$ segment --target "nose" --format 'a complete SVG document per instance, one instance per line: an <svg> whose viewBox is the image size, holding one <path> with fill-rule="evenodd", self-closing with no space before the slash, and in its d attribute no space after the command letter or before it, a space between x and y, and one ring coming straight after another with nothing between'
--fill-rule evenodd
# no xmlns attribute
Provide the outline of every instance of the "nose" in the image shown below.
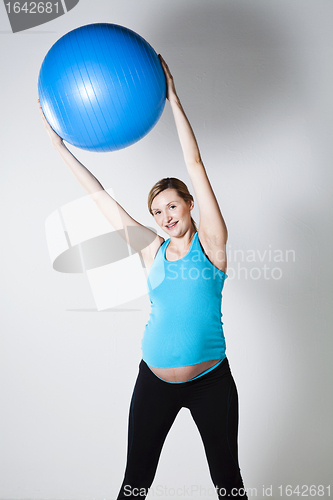
<svg viewBox="0 0 333 500"><path fill-rule="evenodd" d="M168 215L165 216L164 225L165 225L169 224L172 220L172 216Z"/></svg>

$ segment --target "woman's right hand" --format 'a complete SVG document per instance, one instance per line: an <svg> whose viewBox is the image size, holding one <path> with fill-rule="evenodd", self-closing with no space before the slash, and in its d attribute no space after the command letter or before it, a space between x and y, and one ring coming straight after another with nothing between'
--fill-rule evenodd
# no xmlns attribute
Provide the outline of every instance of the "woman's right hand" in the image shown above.
<svg viewBox="0 0 333 500"><path fill-rule="evenodd" d="M48 122L43 112L39 99L38 98L38 103L42 119L47 132L51 140L54 147L58 145L63 144L63 140L52 128Z"/></svg>

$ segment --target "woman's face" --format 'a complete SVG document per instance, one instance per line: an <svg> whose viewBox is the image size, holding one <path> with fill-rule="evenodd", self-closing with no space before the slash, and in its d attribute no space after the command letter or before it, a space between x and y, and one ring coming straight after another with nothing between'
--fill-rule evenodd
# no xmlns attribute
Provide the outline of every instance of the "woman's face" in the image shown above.
<svg viewBox="0 0 333 500"><path fill-rule="evenodd" d="M153 200L151 207L154 217L157 223L165 232L171 236L176 236L182 234L188 230L191 225L191 211L194 205L193 201L184 202L186 201L178 195L176 190L168 188L157 195Z"/></svg>

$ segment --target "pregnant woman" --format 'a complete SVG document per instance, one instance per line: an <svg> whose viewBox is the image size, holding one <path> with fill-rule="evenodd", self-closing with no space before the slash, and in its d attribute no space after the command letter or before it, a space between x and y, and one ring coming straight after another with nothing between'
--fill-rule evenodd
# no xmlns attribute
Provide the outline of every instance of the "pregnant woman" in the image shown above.
<svg viewBox="0 0 333 500"><path fill-rule="evenodd" d="M154 185L148 194L148 207L157 224L167 236L166 240L132 218L104 189L98 180L68 150L61 139L50 127L41 109L42 119L55 148L115 230L119 230L128 243L135 251L140 252L149 273L147 282L151 304L150 318L146 325L142 341L142 358L130 405L126 470L117 500L126 499L145 498L154 479L164 441L180 409L184 407L189 409L202 438L211 476L219 499L227 497L247 499L238 462L238 394L225 351L225 342L221 318L222 291L226 275L226 253L227 229L202 161L194 134L176 92L173 78L166 63L160 55L167 82L167 96L172 109L186 165L194 190L200 217L198 229L191 215L194 201L185 184L177 178L164 178ZM130 238L130 227L140 228L140 238Z"/></svg>

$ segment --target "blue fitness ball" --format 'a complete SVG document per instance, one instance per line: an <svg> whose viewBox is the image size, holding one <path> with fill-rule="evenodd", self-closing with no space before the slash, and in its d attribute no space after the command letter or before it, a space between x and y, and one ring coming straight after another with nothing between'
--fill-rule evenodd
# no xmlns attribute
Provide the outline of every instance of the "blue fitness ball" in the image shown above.
<svg viewBox="0 0 333 500"><path fill-rule="evenodd" d="M99 23L80 27L71 31L59 39L51 48L45 57L39 73L38 84L38 92L41 106L48 121L57 134L70 144L82 149L100 152L112 151L124 148L140 140L155 126L163 111L166 98L166 84L164 72L157 54L147 41L131 30L115 24Z"/></svg>

